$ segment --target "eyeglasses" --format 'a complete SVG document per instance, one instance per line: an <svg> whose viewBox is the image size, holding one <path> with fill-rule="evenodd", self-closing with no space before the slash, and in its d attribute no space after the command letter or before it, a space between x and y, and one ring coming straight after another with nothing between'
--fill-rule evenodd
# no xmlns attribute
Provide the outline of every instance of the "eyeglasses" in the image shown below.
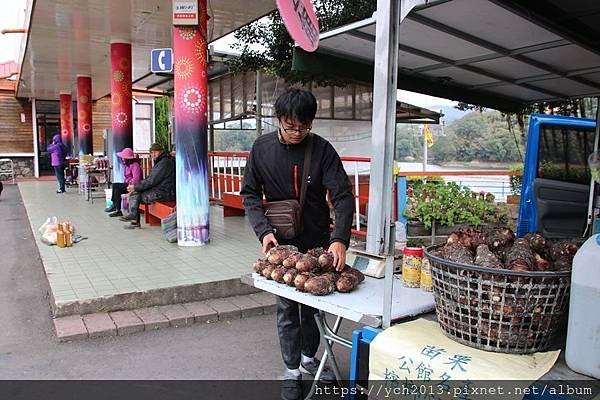
<svg viewBox="0 0 600 400"><path fill-rule="evenodd" d="M312 126L311 126L304 128L285 128L281 126L281 128L284 132L288 134L297 133L302 134L306 134L310 132L312 128Z"/></svg>

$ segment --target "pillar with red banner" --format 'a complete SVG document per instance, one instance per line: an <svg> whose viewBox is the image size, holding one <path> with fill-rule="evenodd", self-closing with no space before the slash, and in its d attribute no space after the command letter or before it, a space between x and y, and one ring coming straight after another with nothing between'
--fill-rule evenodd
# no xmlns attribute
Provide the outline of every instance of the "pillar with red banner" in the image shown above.
<svg viewBox="0 0 600 400"><path fill-rule="evenodd" d="M91 77L87 75L77 75L77 113L78 119L77 123L79 143L79 156L84 155L93 154L92 118L92 84Z"/></svg>
<svg viewBox="0 0 600 400"><path fill-rule="evenodd" d="M112 152L111 157L113 168L113 182L124 182L124 166L118 158L116 154L125 148L133 148L132 99L132 79L131 44L121 40L113 40L110 45L111 55L111 91L112 139Z"/></svg>
<svg viewBox="0 0 600 400"><path fill-rule="evenodd" d="M175 116L177 204L178 245L183 246L199 246L209 243L209 203L208 180L208 137L207 102L208 87L207 80L207 0L198 0L199 26L174 26L173 31L175 95L174 104Z"/></svg>
<svg viewBox="0 0 600 400"><path fill-rule="evenodd" d="M60 120L61 138L63 143L67 148L67 156L71 157L73 153L73 126L72 103L72 96L70 92L60 92L59 100L60 110Z"/></svg>

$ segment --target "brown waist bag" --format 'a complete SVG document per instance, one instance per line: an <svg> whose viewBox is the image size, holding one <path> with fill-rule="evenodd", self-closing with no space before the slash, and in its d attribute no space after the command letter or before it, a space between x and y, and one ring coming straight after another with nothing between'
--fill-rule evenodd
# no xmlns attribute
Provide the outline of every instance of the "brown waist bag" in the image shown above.
<svg viewBox="0 0 600 400"><path fill-rule="evenodd" d="M309 174L312 150L312 141L313 137L310 133L306 140L308 140L305 153L301 186L300 201L294 199L269 202L263 204L266 218L275 231L276 238L287 240L293 239L301 234L303 230L303 208L306 196L308 175Z"/></svg>

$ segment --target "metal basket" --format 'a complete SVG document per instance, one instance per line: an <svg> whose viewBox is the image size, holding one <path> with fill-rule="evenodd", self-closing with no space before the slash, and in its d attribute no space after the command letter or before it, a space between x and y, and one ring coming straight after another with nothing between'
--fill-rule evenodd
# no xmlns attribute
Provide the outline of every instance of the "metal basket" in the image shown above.
<svg viewBox="0 0 600 400"><path fill-rule="evenodd" d="M437 317L441 327L447 336L463 344L488 351L523 354L546 350L551 345L554 333L563 315L568 307L571 272L514 272L509 270L495 269L453 262L441 258L430 253L442 246L433 246L426 249L425 254L430 261Z"/></svg>

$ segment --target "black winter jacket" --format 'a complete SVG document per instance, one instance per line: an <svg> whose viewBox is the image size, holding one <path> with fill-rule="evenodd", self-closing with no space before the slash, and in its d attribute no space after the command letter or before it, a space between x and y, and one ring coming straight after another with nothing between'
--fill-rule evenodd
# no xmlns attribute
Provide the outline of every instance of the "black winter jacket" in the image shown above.
<svg viewBox="0 0 600 400"><path fill-rule="evenodd" d="M175 183L176 179L175 174L175 163L173 158L164 151L155 161L150 175L145 179L134 185L134 190L139 193L151 190L155 192L165 199L175 199Z"/></svg>
<svg viewBox="0 0 600 400"><path fill-rule="evenodd" d="M325 246L334 241L341 241L348 247L351 234L354 202L351 185L338 154L331 144L320 136L313 134L312 156L306 197L303 214L304 232L298 237L289 241L277 240L282 244L295 244L302 252L315 247ZM294 199L299 199L306 144L306 139L296 145L281 143L277 131L259 137L254 143L245 169L244 182L241 193L244 199L244 206L257 237L262 241L263 236L274 231L264 214L264 209L262 205L263 193L267 201L276 201ZM331 200L334 206L336 223L333 231L330 235L330 212L326 199L327 190L331 191Z"/></svg>

